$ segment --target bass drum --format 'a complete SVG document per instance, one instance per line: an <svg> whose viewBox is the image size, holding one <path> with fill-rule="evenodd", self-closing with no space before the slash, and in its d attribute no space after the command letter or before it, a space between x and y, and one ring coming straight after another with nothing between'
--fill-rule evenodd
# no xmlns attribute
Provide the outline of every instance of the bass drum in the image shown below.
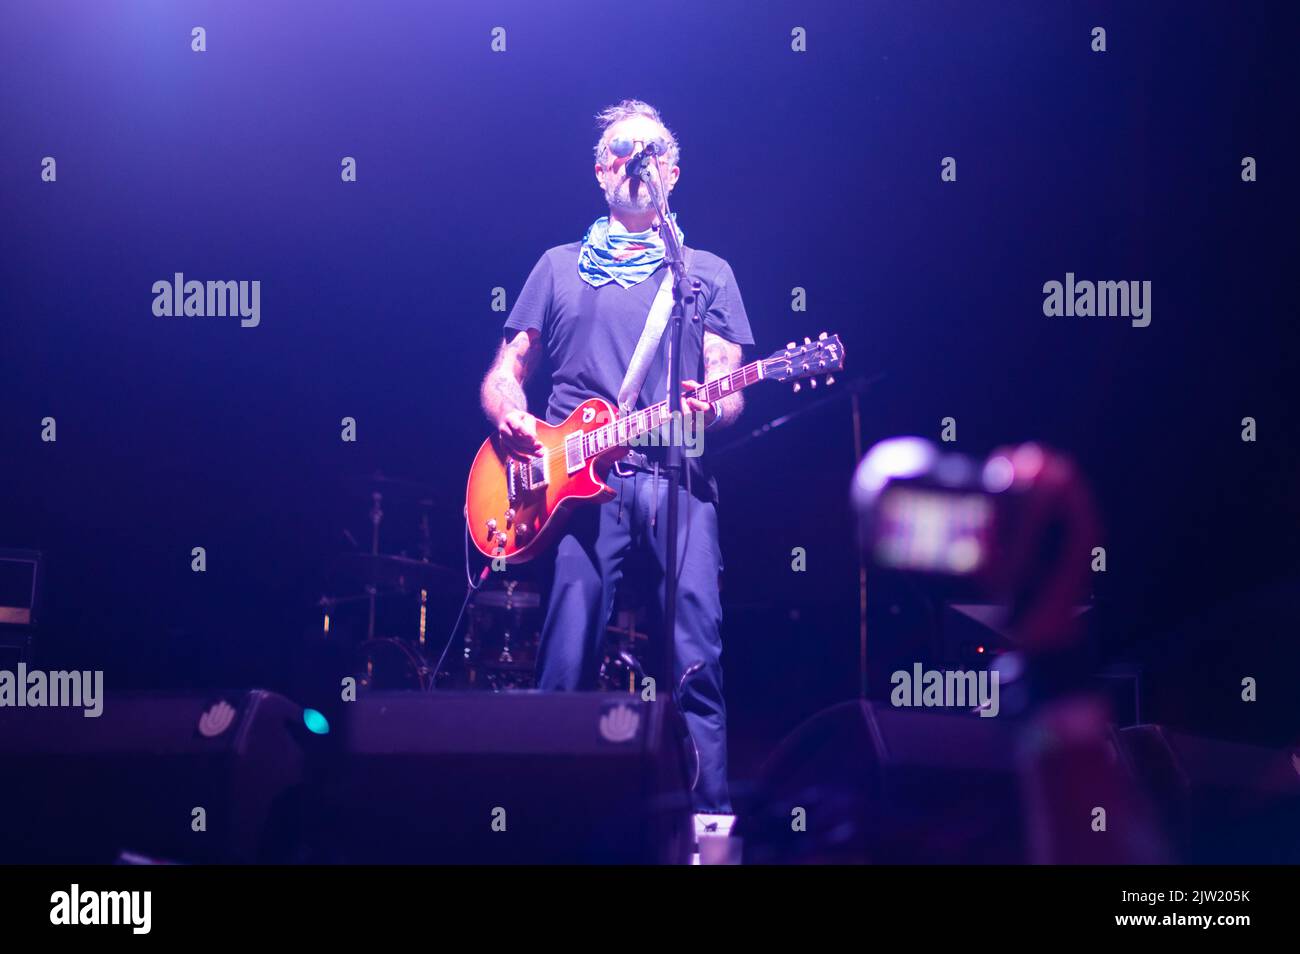
<svg viewBox="0 0 1300 954"><path fill-rule="evenodd" d="M430 667L423 658L404 641L396 639L377 639L364 642L357 649L355 672L358 686L363 689L382 690L414 689L427 690L430 685Z"/></svg>

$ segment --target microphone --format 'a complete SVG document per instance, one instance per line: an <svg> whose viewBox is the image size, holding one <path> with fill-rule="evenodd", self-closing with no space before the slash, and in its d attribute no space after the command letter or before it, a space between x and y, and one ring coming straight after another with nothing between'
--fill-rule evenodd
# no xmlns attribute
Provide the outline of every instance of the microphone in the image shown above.
<svg viewBox="0 0 1300 954"><path fill-rule="evenodd" d="M667 148L658 140L654 140L645 144L643 148L629 159L624 170L627 178L640 177L644 166L653 158L665 154Z"/></svg>

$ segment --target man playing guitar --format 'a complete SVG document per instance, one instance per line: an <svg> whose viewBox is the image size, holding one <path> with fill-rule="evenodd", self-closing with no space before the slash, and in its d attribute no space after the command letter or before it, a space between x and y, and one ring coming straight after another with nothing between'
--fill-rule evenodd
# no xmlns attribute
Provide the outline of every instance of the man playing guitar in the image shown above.
<svg viewBox="0 0 1300 954"><path fill-rule="evenodd" d="M659 220L646 184L624 168L650 142L664 149L654 161L665 191L671 192L680 177L678 142L651 105L631 99L600 112L595 175L610 210L590 227L582 241L550 248L535 265L504 326L504 340L480 390L484 411L497 428L502 447L521 459L540 452L536 418L528 412L523 386L538 365L548 365L552 386L544 420L557 425L588 398L599 397L618 405L618 394L666 268ZM663 470L666 446L635 447L608 477L616 497L603 505L576 509L558 538L537 667L539 689L561 691L595 689L601 645L626 557L642 550L658 570L658 607L662 607L668 482ZM719 575L722 569L716 508L716 483L708 471L706 454L686 457L679 507L679 575L673 686L683 679L680 701L698 756L698 780L692 794L696 813L731 813L726 770L725 708L721 667ZM699 308L703 333L687 324L682 349L683 388L690 392L741 367L742 345L753 345L750 327L732 270L722 258L697 249L687 250L688 275L701 281ZM682 396L682 415L701 415L709 434L736 421L744 404L739 391L712 403ZM664 400L667 382L666 341L660 340L633 407L642 409Z"/></svg>

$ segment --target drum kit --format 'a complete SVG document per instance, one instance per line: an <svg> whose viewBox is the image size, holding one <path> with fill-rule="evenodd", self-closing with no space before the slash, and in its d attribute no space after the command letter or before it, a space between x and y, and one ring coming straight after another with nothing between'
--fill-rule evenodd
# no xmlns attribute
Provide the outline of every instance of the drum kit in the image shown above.
<svg viewBox="0 0 1300 954"><path fill-rule="evenodd" d="M378 690L404 689L428 691L441 688L504 691L534 688L544 609L540 588L533 582L494 574L470 595L457 648L448 649L442 609L459 606L466 588L466 572L431 562L430 517L437 491L432 487L375 473L345 481L351 497L361 496L369 502L370 549L341 553L331 561L329 591L318 599L320 634L329 641L350 643L353 672L359 688ZM638 630L638 614L622 609L611 625L600 669L599 688L636 692L644 673L635 655L646 635ZM408 538L414 525L414 554L381 550L381 527L387 537ZM402 517L402 523L385 525L385 507Z"/></svg>

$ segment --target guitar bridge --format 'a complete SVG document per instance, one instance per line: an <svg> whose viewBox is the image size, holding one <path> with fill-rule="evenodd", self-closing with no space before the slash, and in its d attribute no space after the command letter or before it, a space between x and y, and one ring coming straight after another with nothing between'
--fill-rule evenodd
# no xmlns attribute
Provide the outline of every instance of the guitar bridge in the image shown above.
<svg viewBox="0 0 1300 954"><path fill-rule="evenodd" d="M541 456L529 458L525 461L509 460L507 466L508 497L511 503L525 493L546 486L548 479L545 453Z"/></svg>

